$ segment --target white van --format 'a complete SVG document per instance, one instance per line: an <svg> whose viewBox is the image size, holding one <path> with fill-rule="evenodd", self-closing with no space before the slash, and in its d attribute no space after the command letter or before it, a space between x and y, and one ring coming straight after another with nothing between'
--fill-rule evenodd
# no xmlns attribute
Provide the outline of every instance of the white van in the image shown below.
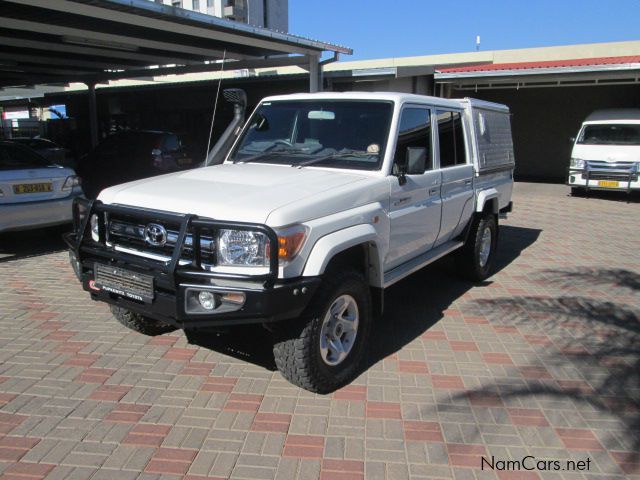
<svg viewBox="0 0 640 480"><path fill-rule="evenodd" d="M638 177L640 170L640 109L617 109L615 110L598 110L589 115L582 125L574 144L571 156L568 178L568 183L574 195L593 189L618 190L627 191L640 190L640 184Z"/></svg>

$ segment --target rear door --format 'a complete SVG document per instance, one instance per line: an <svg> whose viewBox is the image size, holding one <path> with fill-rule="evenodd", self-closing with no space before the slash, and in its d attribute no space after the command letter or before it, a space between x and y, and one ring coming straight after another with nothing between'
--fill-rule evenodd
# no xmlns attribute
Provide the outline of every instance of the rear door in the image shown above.
<svg viewBox="0 0 640 480"><path fill-rule="evenodd" d="M437 132L440 168L442 175L442 218L439 234L434 246L440 245L462 233L467 220L470 216L473 208L473 186L474 168L470 161L467 145L471 142L465 136L467 131L464 127L462 110L438 109L436 113L437 122Z"/></svg>
<svg viewBox="0 0 640 480"><path fill-rule="evenodd" d="M407 105L402 110L395 154L393 175L389 177L391 185L390 220L390 240L389 251L385 264L385 271L393 268L431 248L437 237L440 226L441 204L440 197L441 179L440 172L434 168L434 157L432 119L432 110L427 106ZM424 172L406 175L406 183L401 185L397 176L397 164L407 153L407 147L426 148L427 152Z"/></svg>

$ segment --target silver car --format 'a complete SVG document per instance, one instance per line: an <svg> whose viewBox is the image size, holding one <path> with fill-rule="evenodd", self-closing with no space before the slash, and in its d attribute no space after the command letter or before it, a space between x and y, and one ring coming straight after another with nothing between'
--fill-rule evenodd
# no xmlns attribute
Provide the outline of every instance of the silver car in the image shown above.
<svg viewBox="0 0 640 480"><path fill-rule="evenodd" d="M63 224L72 222L72 203L74 198L82 194L80 179L73 170L52 163L29 148L10 141L0 141L0 232L29 229Z"/></svg>

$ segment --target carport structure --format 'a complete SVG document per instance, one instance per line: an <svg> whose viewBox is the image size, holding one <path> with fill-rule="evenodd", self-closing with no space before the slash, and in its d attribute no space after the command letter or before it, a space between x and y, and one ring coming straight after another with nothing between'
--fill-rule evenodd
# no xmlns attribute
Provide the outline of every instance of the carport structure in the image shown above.
<svg viewBox="0 0 640 480"><path fill-rule="evenodd" d="M509 105L513 116L514 145L516 157L516 175L520 178L548 181L565 181L572 145L570 139L576 135L582 121L594 110L613 108L636 108L640 103L640 56L636 51L634 55L624 55L525 61L512 61L484 62L480 64L437 68L434 78L437 90L442 96L453 97L471 96ZM611 52L617 51L612 45ZM581 53L574 49L573 54Z"/></svg>
<svg viewBox="0 0 640 480"><path fill-rule="evenodd" d="M111 80L155 77L162 75L289 66L296 65L309 71L309 88L312 92L321 89L322 64L337 59L340 53L351 54L351 49L223 19L145 0L0 0L0 88L76 82L85 83L89 89L92 145L97 144L98 136L95 85ZM325 51L333 56L321 63L321 57Z"/></svg>

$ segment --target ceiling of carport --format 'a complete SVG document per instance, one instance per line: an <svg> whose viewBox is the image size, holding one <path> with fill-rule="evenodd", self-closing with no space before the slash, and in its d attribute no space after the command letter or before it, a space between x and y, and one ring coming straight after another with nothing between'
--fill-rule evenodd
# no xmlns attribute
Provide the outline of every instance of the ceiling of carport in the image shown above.
<svg viewBox="0 0 640 480"><path fill-rule="evenodd" d="M112 79L146 77L153 75L218 70L220 65L212 62L225 58L225 70L293 65L309 65L309 61L316 61L323 52L352 54L352 50L340 46L252 26L145 0L0 0L0 87L10 87L43 84L62 84L72 82L95 83Z"/></svg>

